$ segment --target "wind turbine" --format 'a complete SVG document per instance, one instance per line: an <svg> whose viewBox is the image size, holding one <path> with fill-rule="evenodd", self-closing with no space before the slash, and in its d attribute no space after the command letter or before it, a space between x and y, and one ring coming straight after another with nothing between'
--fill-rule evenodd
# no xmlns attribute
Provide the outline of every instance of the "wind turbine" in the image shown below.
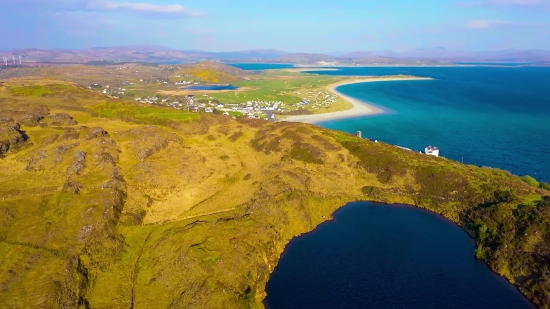
<svg viewBox="0 0 550 309"><path fill-rule="evenodd" d="M21 61L22 57L21 56L17 56L19 57L19 63L21 66Z"/></svg>
<svg viewBox="0 0 550 309"><path fill-rule="evenodd" d="M15 60L15 56L13 54L13 63L16 64Z"/></svg>

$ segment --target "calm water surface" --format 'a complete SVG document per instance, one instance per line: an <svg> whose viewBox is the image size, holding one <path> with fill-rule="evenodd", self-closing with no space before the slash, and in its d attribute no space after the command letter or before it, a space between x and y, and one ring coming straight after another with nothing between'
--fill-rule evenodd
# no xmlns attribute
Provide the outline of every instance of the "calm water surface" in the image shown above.
<svg viewBox="0 0 550 309"><path fill-rule="evenodd" d="M192 86L187 86L182 88L182 89L189 90L235 90L240 88L232 85L194 85Z"/></svg>
<svg viewBox="0 0 550 309"><path fill-rule="evenodd" d="M513 309L534 308L513 286L491 272L486 265L474 258L474 244L465 232L449 221L427 211L407 206L392 206L369 203L352 203L334 213L335 220L324 223L311 233L296 238L289 243L267 286L268 296L266 302L269 309L310 308L415 308Z"/></svg>
<svg viewBox="0 0 550 309"><path fill-rule="evenodd" d="M229 65L234 66L243 70L248 70L259 71L271 69L278 69L291 68L295 67L294 65L290 64L266 64L257 63L253 64L231 64Z"/></svg>
<svg viewBox="0 0 550 309"><path fill-rule="evenodd" d="M361 129L364 137L372 137L381 141L421 151L428 145L438 146L442 156L469 164L501 168L519 175L530 175L542 181L550 182L550 82L550 67L372 67L368 68L342 68L338 71L319 71L315 73L327 75L351 75L356 76L405 74L435 78L431 81L405 81L356 84L339 87L340 92L365 101L374 103L392 112L386 114L325 122L321 126L353 133Z"/></svg>
<svg viewBox="0 0 550 309"><path fill-rule="evenodd" d="M406 206L389 206L366 203L353 203L336 212L334 221L325 223L312 232L292 240L286 249L267 286L269 309L293 308L534 308L511 284L490 271L486 265L474 258L474 244L467 234L450 222L426 211ZM431 81L405 81L356 84L338 87L342 93L378 105L388 112L384 114L325 122L318 125L352 133L361 130L364 136L417 150L430 145L438 146L443 156L465 163L502 168L520 175L529 174L543 181L550 181L550 95L550 67L391 67L341 68L337 71L319 71L314 73L327 75L372 76L403 74L435 78Z"/></svg>

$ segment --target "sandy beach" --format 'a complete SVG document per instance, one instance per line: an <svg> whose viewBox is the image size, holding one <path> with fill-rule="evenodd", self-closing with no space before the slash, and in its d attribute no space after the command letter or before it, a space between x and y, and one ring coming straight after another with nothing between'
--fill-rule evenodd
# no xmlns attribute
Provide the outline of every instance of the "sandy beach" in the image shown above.
<svg viewBox="0 0 550 309"><path fill-rule="evenodd" d="M381 109L362 101L343 94L336 89L339 87L345 85L370 82L389 82L394 81L417 80L433 80L432 78L410 77L397 77L393 78L367 78L340 82L327 86L328 90L343 98L354 106L351 109L347 110L321 114L300 115L290 116L281 121L310 123L316 123L331 120L361 116L379 114L385 112Z"/></svg>

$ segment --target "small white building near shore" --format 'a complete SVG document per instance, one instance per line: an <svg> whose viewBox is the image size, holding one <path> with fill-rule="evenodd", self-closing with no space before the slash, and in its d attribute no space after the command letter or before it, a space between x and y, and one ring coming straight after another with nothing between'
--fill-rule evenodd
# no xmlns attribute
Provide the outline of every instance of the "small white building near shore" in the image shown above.
<svg viewBox="0 0 550 309"><path fill-rule="evenodd" d="M439 151L438 147L433 146L429 146L425 148L425 154L434 156L438 157L439 155Z"/></svg>

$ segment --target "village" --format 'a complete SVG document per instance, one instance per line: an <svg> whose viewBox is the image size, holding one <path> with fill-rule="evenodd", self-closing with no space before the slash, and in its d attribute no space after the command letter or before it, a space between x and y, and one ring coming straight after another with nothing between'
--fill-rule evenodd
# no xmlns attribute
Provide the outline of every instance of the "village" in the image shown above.
<svg viewBox="0 0 550 309"><path fill-rule="evenodd" d="M161 97L160 95L134 99L135 102L165 106L196 113L213 113L222 114L234 118L241 118L243 117L255 119L263 119L275 122L275 112L283 113L285 104L281 102L247 101L249 102L238 104L225 104L220 102L207 94L198 97L195 95L191 94L183 97L179 96Z"/></svg>
<svg viewBox="0 0 550 309"><path fill-rule="evenodd" d="M234 118L240 118L265 119L273 122L276 121L275 115L280 115L293 114L302 112L309 113L313 110L329 107L337 101L337 96L326 89L298 91L289 92L290 94L303 99L292 102L251 100L239 103L228 103L222 102L209 94L165 95L156 94L141 96L136 96L130 88L134 88L135 85L148 85L153 86L169 87L173 85L181 89L186 89L180 85L190 85L188 86L200 85L200 82L193 80L178 79L175 83L166 78L157 78L150 80L139 79L140 82L122 81L122 87L112 87L108 85L103 86L99 83L92 84L88 88L101 93L106 96L116 99L120 99L131 100L138 103L151 104L170 107L181 110L199 113L213 113L222 114Z"/></svg>

